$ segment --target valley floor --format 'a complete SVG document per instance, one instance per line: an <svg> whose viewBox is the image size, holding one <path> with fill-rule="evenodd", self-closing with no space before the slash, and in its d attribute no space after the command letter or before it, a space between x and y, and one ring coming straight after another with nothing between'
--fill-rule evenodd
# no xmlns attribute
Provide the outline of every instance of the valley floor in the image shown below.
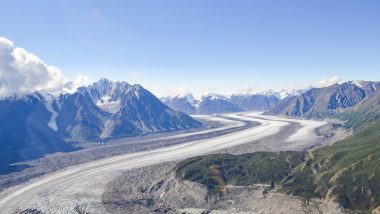
<svg viewBox="0 0 380 214"><path fill-rule="evenodd" d="M110 184L124 175L135 176L133 182L144 181L143 186L150 187L154 180L150 180L149 176L143 178L137 173L139 168L167 162L170 170L170 163L196 156L214 153L229 153L238 154L257 151L270 151L303 150L319 146L330 144L348 134L341 130L332 129L330 123L318 121L294 120L262 115L258 113L244 113L242 114L228 114L223 118L209 116L203 119L218 121L226 124L221 127L216 127L217 131L213 134L203 131L193 134L182 133L168 137L159 137L147 141L152 142L159 141L172 142L160 147L155 147L150 144L142 151L109 157L69 167L32 180L26 183L9 188L0 193L0 210L4 213L19 212L23 210L33 209L48 213L77 213L82 210L91 213L113 213L118 209L122 213L134 208L134 204L120 204L122 212L118 206L111 208L105 203L113 198L104 196L108 194L123 197L123 192L112 192ZM147 203L148 205L153 202L141 200L137 202L142 206ZM150 174L154 177L159 171L150 170ZM128 196L138 198L132 191ZM302 205L301 200L296 198L297 203ZM256 209L245 207L253 212ZM170 141L173 139L183 139L179 141ZM184 205L184 209L193 207ZM181 197L175 194L170 197ZM280 198L282 204L285 200ZM120 141L120 146L125 145ZM281 211L280 207L277 211Z"/></svg>

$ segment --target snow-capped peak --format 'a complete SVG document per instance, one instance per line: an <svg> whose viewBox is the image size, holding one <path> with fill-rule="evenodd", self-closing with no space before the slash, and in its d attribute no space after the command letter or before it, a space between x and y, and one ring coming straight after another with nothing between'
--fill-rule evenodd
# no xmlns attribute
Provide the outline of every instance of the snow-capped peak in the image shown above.
<svg viewBox="0 0 380 214"><path fill-rule="evenodd" d="M120 111L120 100L111 100L113 99L109 96L108 95L101 97L96 103L97 106L104 111L115 114L116 113Z"/></svg>
<svg viewBox="0 0 380 214"><path fill-rule="evenodd" d="M207 99L214 100L222 100L226 99L226 97L222 95L213 93L208 93L210 94L203 95L201 99L203 100Z"/></svg>
<svg viewBox="0 0 380 214"><path fill-rule="evenodd" d="M98 103L98 101L101 103L115 101L116 101L121 98L119 97L126 93L131 89L131 85L126 82L122 81L113 82L105 78L103 78L98 81L86 87L82 87L78 89L78 92L84 94L88 93L88 94L91 98L92 99L94 104Z"/></svg>
<svg viewBox="0 0 380 214"><path fill-rule="evenodd" d="M290 96L295 96L299 95L305 91L307 89L301 89L294 86L291 87L282 89L274 89L268 88L270 89L255 88L247 87L241 90L237 93L233 94L234 95L247 95L245 96L255 95L274 96L280 99L283 99Z"/></svg>
<svg viewBox="0 0 380 214"><path fill-rule="evenodd" d="M186 101L193 105L197 104L199 101L197 101L191 93L187 93L185 94L181 94L177 96L177 98L181 98L186 99Z"/></svg>
<svg viewBox="0 0 380 214"><path fill-rule="evenodd" d="M167 100L165 101L176 99L184 99L189 103L194 106L195 105L200 102L199 101L199 100L195 98L193 94L185 87L181 87L179 88L173 89L168 92L166 96L162 97L161 100Z"/></svg>
<svg viewBox="0 0 380 214"><path fill-rule="evenodd" d="M351 81L349 82L355 85L360 88L362 88L364 83L364 81L360 81L356 80L355 81Z"/></svg>

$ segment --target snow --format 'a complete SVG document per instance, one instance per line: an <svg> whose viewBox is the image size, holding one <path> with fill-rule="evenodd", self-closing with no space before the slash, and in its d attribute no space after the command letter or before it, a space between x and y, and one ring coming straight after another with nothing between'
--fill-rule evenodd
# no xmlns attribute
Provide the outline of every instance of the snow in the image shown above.
<svg viewBox="0 0 380 214"><path fill-rule="evenodd" d="M46 90L40 90L36 92L16 94L15 96L5 98L11 100L11 101L22 100L29 102L31 101L31 98L35 98L39 100L44 102L45 107L47 111L51 113L51 116L47 125L50 128L54 131L58 131L58 126L57 128L56 120L59 115L59 113L54 110L53 105L55 103L60 107L58 102L56 102L56 95L51 93Z"/></svg>
<svg viewBox="0 0 380 214"><path fill-rule="evenodd" d="M51 114L50 121L49 119L48 126L54 131L58 131L58 129L57 125L56 120L59 115L59 113L55 111L53 107L53 103L55 102L55 97L53 95L49 94L45 94L44 96L46 100L45 102L45 106L46 108Z"/></svg>
<svg viewBox="0 0 380 214"><path fill-rule="evenodd" d="M139 98L140 96L139 91L137 90L134 91L136 97Z"/></svg>
<svg viewBox="0 0 380 214"><path fill-rule="evenodd" d="M322 80L318 82L317 88L321 88L328 87L335 84L342 84L340 83L345 82L338 76L333 76L333 77L326 79L322 79Z"/></svg>
<svg viewBox="0 0 380 214"><path fill-rule="evenodd" d="M134 87L134 91L133 91L135 95L139 100L140 96L140 86L137 84L132 87Z"/></svg>
<svg viewBox="0 0 380 214"><path fill-rule="evenodd" d="M160 98L163 102L171 102L176 99L184 99L191 105L195 107L200 101L195 98L193 94L189 93L180 93L182 94L177 94L170 96L168 96Z"/></svg>
<svg viewBox="0 0 380 214"><path fill-rule="evenodd" d="M360 82L362 81L352 81L352 83L360 88L363 87L362 83Z"/></svg>
<svg viewBox="0 0 380 214"><path fill-rule="evenodd" d="M223 100L227 97L224 97L223 95L211 93L210 94L204 95L202 98L202 100L204 100L208 98L212 100Z"/></svg>
<svg viewBox="0 0 380 214"><path fill-rule="evenodd" d="M106 112L112 113L114 114L120 111L120 100L111 100L113 99L109 96L108 95L101 97L95 104L101 109Z"/></svg>
<svg viewBox="0 0 380 214"><path fill-rule="evenodd" d="M237 93L233 93L232 95L239 95L243 96L258 95L270 96L274 96L280 99L283 99L290 96L297 96L301 94L307 90L310 89L310 86L302 89L295 86L292 86L288 88L278 89L270 89L272 88L267 89L259 88L255 88L247 87Z"/></svg>
<svg viewBox="0 0 380 214"><path fill-rule="evenodd" d="M177 96L180 98L185 98L187 101L188 102L192 105L196 105L198 102L191 93L186 93L188 94L182 94Z"/></svg>

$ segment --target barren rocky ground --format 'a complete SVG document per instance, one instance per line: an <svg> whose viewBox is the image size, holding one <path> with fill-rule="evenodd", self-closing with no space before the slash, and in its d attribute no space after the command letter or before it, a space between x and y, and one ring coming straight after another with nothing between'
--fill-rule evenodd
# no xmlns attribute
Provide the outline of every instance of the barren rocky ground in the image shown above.
<svg viewBox="0 0 380 214"><path fill-rule="evenodd" d="M227 186L227 194L220 197L213 196L202 184L184 180L180 180L175 177L175 172L176 162L170 162L146 167L125 172L107 184L106 189L102 196L102 202L107 211L111 213L150 213L154 212L200 214L207 213L289 213L290 209L292 213L344 213L340 206L333 202L316 199L306 202L303 198L291 196L276 192L276 188L266 185L257 184L249 187ZM287 126L283 127L281 131L275 135L268 136L259 140L214 152L212 153L244 154L259 151L270 151L274 152L292 150L305 150L331 144L351 134L338 125L337 121L331 121L315 130L316 135L311 137L306 143L297 141L292 143L287 143L285 139L288 139L297 130L301 128L301 124L296 122L292 122ZM280 139L284 143L279 143Z"/></svg>
<svg viewBox="0 0 380 214"><path fill-rule="evenodd" d="M175 162L167 163L150 166L125 172L111 181L106 186L106 190L102 196L102 202L106 210L110 213L151 213L155 212L172 213L221 213L285 213L325 213L341 213L343 212L338 205L332 202L324 201L315 199L306 203L302 198L287 195L275 192L277 190L269 185L261 185L259 184L247 187L231 186L227 186L226 193L222 196L214 196L208 192L207 188L200 184L188 181L178 180L175 176Z"/></svg>

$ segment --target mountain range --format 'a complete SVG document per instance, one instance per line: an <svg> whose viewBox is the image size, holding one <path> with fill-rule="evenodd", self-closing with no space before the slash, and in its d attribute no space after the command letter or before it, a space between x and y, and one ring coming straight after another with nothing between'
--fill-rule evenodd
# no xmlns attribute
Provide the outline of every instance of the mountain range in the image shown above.
<svg viewBox="0 0 380 214"><path fill-rule="evenodd" d="M313 88L299 95L286 98L279 103L276 107L271 109L268 114L280 115L290 117L296 117L320 119L348 112L355 108L357 111L363 108L367 108L367 112L370 109L377 108L380 82L366 81L347 81L349 82L338 83L322 88Z"/></svg>
<svg viewBox="0 0 380 214"><path fill-rule="evenodd" d="M160 98L166 105L175 110L184 112L188 114L206 114L225 113L229 112L250 111L265 111L270 109L277 105L280 100L281 99L274 95L252 94L235 94L230 96L226 96L215 94L210 94L202 96L200 100L196 100L192 94L188 94L184 95L180 95L171 97L166 97Z"/></svg>
<svg viewBox="0 0 380 214"><path fill-rule="evenodd" d="M74 93L66 93L54 95L45 91L39 91L21 96L14 96L0 99L0 153L4 160L15 161L33 158L47 153L74 149L68 141L76 142L99 141L112 138L117 138L178 130L184 130L201 127L201 123L189 116L188 114L208 114L243 111L266 111L266 113L288 117L320 119L333 116L344 121L347 127L356 129L364 124L378 120L380 116L380 82L370 81L351 81L338 83L322 88L313 88L300 92L290 93L281 97L279 93L239 94L228 96L213 94L205 95L199 100L195 99L193 95L189 94L178 96L161 98L161 101L151 93L138 84L132 85L122 81L114 82L106 79L102 79L90 85L78 88Z"/></svg>
<svg viewBox="0 0 380 214"><path fill-rule="evenodd" d="M165 105L151 93L140 85L131 85L123 81L113 82L106 79L102 79L88 86L78 88L74 94L67 93L56 95L41 91L21 96L4 98L0 100L0 153L4 160L14 161L32 158L44 154L73 148L65 141L97 141L111 138L115 138L178 130L184 130L201 127L201 123L184 113L174 111Z"/></svg>
<svg viewBox="0 0 380 214"><path fill-rule="evenodd" d="M334 116L347 120L355 116L355 121L360 117L363 122L371 119L377 111L380 115L379 104L379 94L380 82L372 81L349 81L337 83L326 87L310 87L304 90L288 90L274 91L268 90L253 94L246 93L227 96L219 95L215 94L203 96L200 100L196 100L191 94L160 98L164 103L175 110L184 112L190 114L207 114L246 111L264 111L268 114L290 117L303 118L322 119L327 117Z"/></svg>
<svg viewBox="0 0 380 214"><path fill-rule="evenodd" d="M329 118L337 118L344 121L344 126L353 130L353 134L328 146L317 146L306 151L262 152L235 155L227 154L214 154L187 159L176 165L176 176L180 179L199 183L207 187L208 193L223 198L227 186L251 187L256 184L267 184L274 187L274 192L300 197L309 206L314 199L336 203L343 208L342 213L380 213L380 170L379 166L380 160L380 92L379 88L380 82L370 81L347 81L320 88L312 88L298 95L290 96L279 100L278 104L265 113L288 117L320 119ZM326 211L317 211L321 212L339 213L330 208ZM314 212L308 207L305 213Z"/></svg>

